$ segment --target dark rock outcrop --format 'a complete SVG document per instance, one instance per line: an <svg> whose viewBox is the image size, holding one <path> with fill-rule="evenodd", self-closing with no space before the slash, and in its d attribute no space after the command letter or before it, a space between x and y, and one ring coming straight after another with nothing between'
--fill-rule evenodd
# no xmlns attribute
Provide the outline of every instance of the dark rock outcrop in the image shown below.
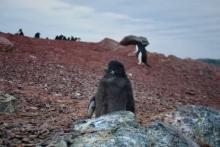
<svg viewBox="0 0 220 147"><path fill-rule="evenodd" d="M143 44L145 46L149 45L149 42L147 38L142 36L128 35L129 36L125 36L120 42L121 45L133 45L131 44L135 45L139 43Z"/></svg>

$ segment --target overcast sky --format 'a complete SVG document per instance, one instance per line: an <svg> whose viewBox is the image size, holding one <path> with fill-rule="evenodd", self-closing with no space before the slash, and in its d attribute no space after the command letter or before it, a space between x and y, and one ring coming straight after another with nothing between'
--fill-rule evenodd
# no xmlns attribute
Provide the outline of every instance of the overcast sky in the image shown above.
<svg viewBox="0 0 220 147"><path fill-rule="evenodd" d="M192 58L220 58L220 0L0 0L0 31L14 33L21 27L26 36L34 36L35 32L40 32L42 37L54 38L57 34L63 34L67 36L75 36L79 37L84 41L99 41L106 37L109 37L118 41L120 41L124 36L132 34L146 36L151 44L147 47L150 52L155 52L162 53L169 56L171 54L183 58L191 57Z"/></svg>

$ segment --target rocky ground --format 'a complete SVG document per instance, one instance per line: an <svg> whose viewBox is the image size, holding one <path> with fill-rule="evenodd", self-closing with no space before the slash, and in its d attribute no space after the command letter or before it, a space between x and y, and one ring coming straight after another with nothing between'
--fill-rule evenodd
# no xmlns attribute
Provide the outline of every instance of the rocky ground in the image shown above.
<svg viewBox="0 0 220 147"><path fill-rule="evenodd" d="M0 113L0 145L7 146L32 146L48 137L53 136L59 131L68 132L74 121L86 118L86 111L89 98L95 93L99 79L103 76L103 70L108 62L113 59L120 60L125 66L128 76L132 83L136 106L136 114L139 123L146 124L155 116L163 112L170 111L182 105L190 104L208 106L218 109L220 109L220 69L210 65L189 59L180 59L174 56L165 56L161 54L153 53L149 53L149 62L151 68L144 66L138 66L136 62L135 56L128 56L129 53L133 51L133 46L125 47L121 46L116 42L110 39L105 39L98 43L79 42L55 40L36 39L8 34L0 33L0 36L9 40L8 46L0 42L0 91L4 92L17 98L16 112L8 114L6 113Z"/></svg>

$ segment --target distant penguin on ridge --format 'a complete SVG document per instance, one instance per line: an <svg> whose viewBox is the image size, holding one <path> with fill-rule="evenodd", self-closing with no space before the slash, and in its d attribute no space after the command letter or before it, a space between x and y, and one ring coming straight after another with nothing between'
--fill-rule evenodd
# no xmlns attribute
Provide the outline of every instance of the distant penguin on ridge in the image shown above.
<svg viewBox="0 0 220 147"><path fill-rule="evenodd" d="M135 51L137 59L138 59L138 63L139 65L143 63L149 67L151 66L147 63L147 51L145 47L146 46L141 43L137 43L136 47L136 51Z"/></svg>

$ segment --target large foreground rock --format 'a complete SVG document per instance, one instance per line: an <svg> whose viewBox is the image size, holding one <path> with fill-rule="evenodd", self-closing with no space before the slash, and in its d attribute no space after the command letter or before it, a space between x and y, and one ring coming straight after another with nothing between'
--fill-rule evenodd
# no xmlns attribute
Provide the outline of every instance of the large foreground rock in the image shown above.
<svg viewBox="0 0 220 147"><path fill-rule="evenodd" d="M146 127L142 126L135 121L135 116L133 113L125 111L121 111L108 114L95 119L90 119L86 120L76 123L71 132L55 138L51 142L49 146L53 146L90 147L99 146L103 147L114 146L143 147L151 146L160 147L168 146L173 147L188 147L211 146L216 147L220 146L220 113L217 111L209 108L203 107L188 106L180 108L173 112L163 114L160 116Z"/></svg>
<svg viewBox="0 0 220 147"><path fill-rule="evenodd" d="M180 134L177 130L159 121L154 122L146 128L137 123L135 120L134 114L126 111L121 111L123 112L118 112L103 116L99 118L95 119L88 120L84 122L75 125L75 129L86 135L76 137L71 147L80 146L85 146L83 145L92 146L99 146L99 145L107 147L110 146L126 146L130 147L143 146L184 146L197 146L194 142Z"/></svg>
<svg viewBox="0 0 220 147"><path fill-rule="evenodd" d="M162 117L161 119L165 122L163 123L169 124L174 128L178 130L182 134L190 138L201 146L210 145L208 146L215 147L220 147L220 112L217 111L207 107L191 106L184 106L186 107L182 107L178 108L175 112L166 113L165 115L161 115Z"/></svg>

